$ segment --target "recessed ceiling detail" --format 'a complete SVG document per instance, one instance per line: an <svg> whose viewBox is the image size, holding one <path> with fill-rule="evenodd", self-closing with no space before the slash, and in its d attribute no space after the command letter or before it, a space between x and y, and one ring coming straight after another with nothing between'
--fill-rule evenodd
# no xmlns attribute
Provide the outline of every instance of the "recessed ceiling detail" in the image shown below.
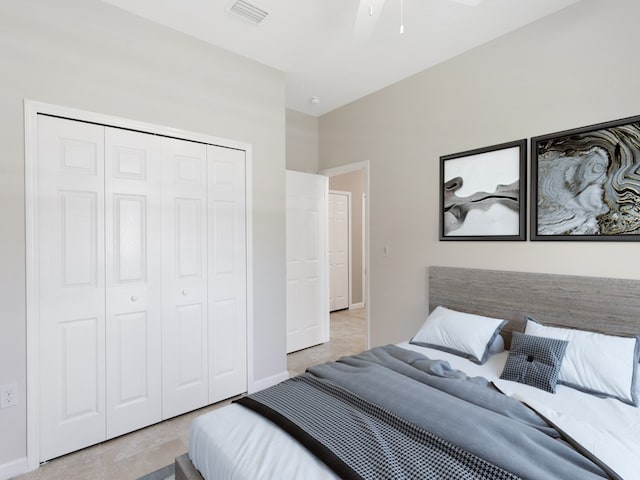
<svg viewBox="0 0 640 480"><path fill-rule="evenodd" d="M242 18L255 24L259 24L267 17L268 13L265 9L253 3L251 3L245 0L236 0L228 9L228 11Z"/></svg>

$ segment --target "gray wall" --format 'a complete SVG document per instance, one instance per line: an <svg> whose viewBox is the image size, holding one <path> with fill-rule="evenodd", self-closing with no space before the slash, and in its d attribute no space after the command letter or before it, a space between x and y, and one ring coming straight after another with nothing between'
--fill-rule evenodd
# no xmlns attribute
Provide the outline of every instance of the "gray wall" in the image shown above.
<svg viewBox="0 0 640 480"><path fill-rule="evenodd" d="M319 169L319 119L315 117L299 112L288 109L286 111L286 168L290 170L316 174Z"/></svg>
<svg viewBox="0 0 640 480"><path fill-rule="evenodd" d="M635 0L585 0L564 10L328 114L320 118L320 169L366 160L370 160L370 180L371 338L374 345L406 339L416 332L427 314L427 265L439 265L628 278L640 278L637 243L562 242L439 242L438 233L439 156L447 154L640 114L640 64L637 60L637 20L640 16L640 4ZM382 257L383 244L390 244L390 256Z"/></svg>
<svg viewBox="0 0 640 480"><path fill-rule="evenodd" d="M23 102L25 98L138 120L250 143L253 147L253 226L255 346L253 367L256 381L286 372L285 315L286 311L284 174L285 168L285 93L282 73L131 15L95 0L28 0L0 3L0 222L2 229L0 242L0 384L18 382L20 406L0 410L0 466L26 456L25 238Z"/></svg>

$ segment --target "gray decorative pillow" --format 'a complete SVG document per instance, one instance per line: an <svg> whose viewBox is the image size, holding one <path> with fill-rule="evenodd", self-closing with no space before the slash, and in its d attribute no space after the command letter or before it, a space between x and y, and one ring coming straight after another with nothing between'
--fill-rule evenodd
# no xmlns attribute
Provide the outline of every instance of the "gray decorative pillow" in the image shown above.
<svg viewBox="0 0 640 480"><path fill-rule="evenodd" d="M568 341L530 335L514 332L511 346L504 369L500 377L501 379L513 381L529 385L549 392L554 393L564 355L568 345Z"/></svg>

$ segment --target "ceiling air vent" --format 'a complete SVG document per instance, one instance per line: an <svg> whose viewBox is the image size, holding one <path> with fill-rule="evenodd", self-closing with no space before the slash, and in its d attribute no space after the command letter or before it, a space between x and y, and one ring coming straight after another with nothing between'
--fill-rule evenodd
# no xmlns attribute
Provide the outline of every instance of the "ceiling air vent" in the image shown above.
<svg viewBox="0 0 640 480"><path fill-rule="evenodd" d="M253 3L251 3L245 0L235 0L227 10L242 18L255 24L259 24L267 17L268 13L266 10Z"/></svg>

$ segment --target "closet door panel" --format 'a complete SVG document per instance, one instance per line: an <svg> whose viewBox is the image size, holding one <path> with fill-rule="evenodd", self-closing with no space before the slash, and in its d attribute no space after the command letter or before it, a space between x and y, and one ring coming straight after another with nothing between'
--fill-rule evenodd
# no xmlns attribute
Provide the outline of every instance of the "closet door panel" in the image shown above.
<svg viewBox="0 0 640 480"><path fill-rule="evenodd" d="M106 325L107 347L106 351L107 407L107 437L111 438L161 420L161 219L160 204L161 170L160 139L153 135L106 127L105 163L106 183L105 201L106 259Z"/></svg>
<svg viewBox="0 0 640 480"><path fill-rule="evenodd" d="M207 291L207 239L207 215L207 182L206 146L198 143L166 138L162 142L163 192L163 267L163 418L169 418L208 404Z"/></svg>
<svg viewBox="0 0 640 480"><path fill-rule="evenodd" d="M211 357L209 364L209 402L212 403L245 392L247 388L246 333L246 222L245 187L245 152L222 147L208 146L209 186L209 268L208 296L209 300L209 349Z"/></svg>
<svg viewBox="0 0 640 480"><path fill-rule="evenodd" d="M40 460L44 461L104 440L105 436L104 337L105 314L104 251L104 128L99 126L45 116L38 116L38 157L36 171L38 188L36 236L39 309L39 338Z"/></svg>

